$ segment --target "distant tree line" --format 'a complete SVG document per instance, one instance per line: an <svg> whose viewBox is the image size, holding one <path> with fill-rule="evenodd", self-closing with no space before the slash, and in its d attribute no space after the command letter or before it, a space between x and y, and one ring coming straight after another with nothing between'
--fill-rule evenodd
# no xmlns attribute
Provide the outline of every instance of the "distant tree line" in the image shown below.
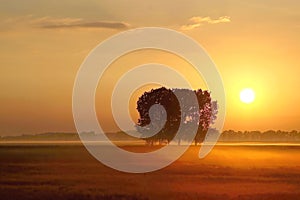
<svg viewBox="0 0 300 200"><path fill-rule="evenodd" d="M218 141L223 142L300 142L300 131L292 130L294 131L283 131L279 130L275 131L273 130L263 131L265 132L257 131L241 131L227 130L222 132ZM0 141L79 141L78 133L73 133L51 132L43 133L31 135L26 135L26 134L15 136L0 136ZM107 134L108 138L114 141L130 141L137 140L139 139L134 137L130 136L124 132L112 132ZM212 128L209 134L218 134L218 131ZM86 132L81 134L95 135L94 132ZM159 142L159 140L155 140L152 142Z"/></svg>
<svg viewBox="0 0 300 200"><path fill-rule="evenodd" d="M289 131L282 131L278 130L276 131L272 130L264 131L265 132L257 131L240 131L229 130L222 132L222 133L218 141L223 142L300 142L300 132L296 131L297 130Z"/></svg>

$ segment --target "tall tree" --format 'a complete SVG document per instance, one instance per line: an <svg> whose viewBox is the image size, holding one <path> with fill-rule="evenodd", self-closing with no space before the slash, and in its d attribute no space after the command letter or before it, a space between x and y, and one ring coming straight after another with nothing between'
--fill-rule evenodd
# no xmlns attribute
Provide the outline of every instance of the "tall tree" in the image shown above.
<svg viewBox="0 0 300 200"><path fill-rule="evenodd" d="M200 90L193 91L186 89L169 89L162 87L144 93L139 99L137 103L137 109L140 116L137 125L137 130L142 133L142 135L149 144L159 141L159 142L164 141L170 142L176 134L181 122L184 130L177 138L180 145L181 140L185 140L190 137L192 127L193 129L195 122L198 126L197 134L194 139L196 144L203 141L210 125L213 123L216 118L217 110L217 101L211 101L210 92ZM161 122L163 121L163 111L159 107L155 110L152 110L152 116L150 116L150 108L156 104L164 107L166 116L166 121L162 126ZM196 95L198 103L198 107L186 107L191 99L192 92ZM181 101L183 108L181 108L175 93L182 97ZM154 132L158 133L149 137L149 133ZM181 119L182 115L184 119ZM160 127L160 129L156 128Z"/></svg>

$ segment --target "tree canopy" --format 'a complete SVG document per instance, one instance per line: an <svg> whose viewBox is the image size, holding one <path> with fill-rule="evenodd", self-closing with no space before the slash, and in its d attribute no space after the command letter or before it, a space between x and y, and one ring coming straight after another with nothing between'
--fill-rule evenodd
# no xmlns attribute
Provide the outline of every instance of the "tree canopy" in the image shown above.
<svg viewBox="0 0 300 200"><path fill-rule="evenodd" d="M188 137L193 124L197 123L197 132L194 140L196 144L203 141L211 124L213 124L217 114L217 102L212 100L210 94L207 90L204 91L200 89L194 91L187 89L169 89L162 87L144 93L137 102L137 109L139 113L139 117L137 125L137 129L149 144L153 144L155 142L165 142L169 143L177 133L180 123L183 123L184 129L183 133L176 138L179 145L182 140L186 140ZM199 106L191 106L187 107L192 98L191 97L194 93L196 97ZM184 104L180 104L175 94L180 94L181 98L180 101ZM156 134L152 135L148 133L155 132ZM164 111L166 115L164 120Z"/></svg>

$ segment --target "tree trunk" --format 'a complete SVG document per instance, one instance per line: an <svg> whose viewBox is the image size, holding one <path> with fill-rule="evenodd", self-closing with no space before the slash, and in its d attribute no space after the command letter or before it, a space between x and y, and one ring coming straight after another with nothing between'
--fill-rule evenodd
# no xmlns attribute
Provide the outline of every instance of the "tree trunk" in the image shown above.
<svg viewBox="0 0 300 200"><path fill-rule="evenodd" d="M178 140L178 145L181 145L181 139Z"/></svg>

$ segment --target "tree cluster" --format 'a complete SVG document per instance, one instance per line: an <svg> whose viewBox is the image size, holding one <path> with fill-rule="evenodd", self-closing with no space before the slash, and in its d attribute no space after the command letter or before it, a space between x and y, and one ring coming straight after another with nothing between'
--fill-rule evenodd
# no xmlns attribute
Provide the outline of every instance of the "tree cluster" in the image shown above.
<svg viewBox="0 0 300 200"><path fill-rule="evenodd" d="M183 128L180 135L177 135L177 139L178 145L183 140L188 140L191 133L191 128L196 127L192 125L197 125L197 131L196 135L193 139L196 145L204 140L206 134L210 126L216 118L217 112L217 102L212 100L209 92L199 89L194 91L186 89L169 89L162 87L144 93L137 102L137 109L139 113L139 117L137 125L137 129L145 139L147 143L152 145L157 142L162 143L164 142L169 143L177 133L180 126L184 127ZM196 95L198 106L187 106L191 104L191 95ZM150 108L154 105L161 105L155 109L150 117ZM175 94L180 94L182 104L180 104ZM152 131L156 131L155 135L149 135L147 134ZM165 122L163 119L163 115L165 111L166 116ZM160 109L162 107L165 109Z"/></svg>

